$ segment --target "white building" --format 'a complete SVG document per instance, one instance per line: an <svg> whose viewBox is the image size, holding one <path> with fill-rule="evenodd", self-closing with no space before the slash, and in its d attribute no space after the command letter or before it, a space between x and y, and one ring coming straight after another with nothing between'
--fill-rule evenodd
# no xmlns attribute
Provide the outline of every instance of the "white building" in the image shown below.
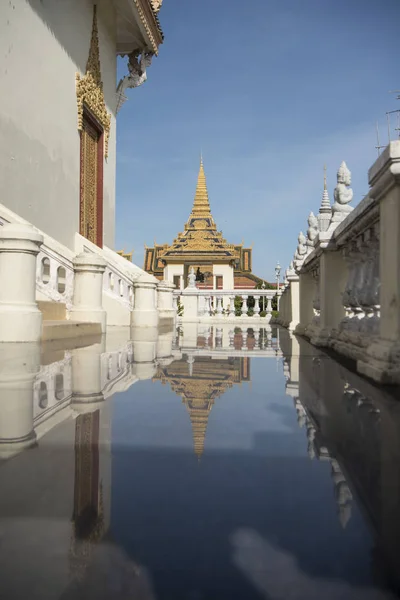
<svg viewBox="0 0 400 600"><path fill-rule="evenodd" d="M61 2L46 0L14 0L0 5L0 79L2 86L0 101L0 220L0 240L0 341L31 341L54 336L54 328L42 333L42 319L88 321L112 325L129 325L133 307L134 289L142 274L149 284L149 275L114 253L116 148L116 114L126 98L125 89L143 84L147 77L146 70L164 38L157 15L163 0L65 0ZM116 86L116 63L118 55L128 56L126 76ZM95 266L88 259L73 261L82 251L99 255ZM156 310L156 280L150 280L151 286L152 311ZM96 295L90 279L104 280ZM29 272L36 281L36 289L31 290ZM42 314L38 315L37 300Z"/></svg>

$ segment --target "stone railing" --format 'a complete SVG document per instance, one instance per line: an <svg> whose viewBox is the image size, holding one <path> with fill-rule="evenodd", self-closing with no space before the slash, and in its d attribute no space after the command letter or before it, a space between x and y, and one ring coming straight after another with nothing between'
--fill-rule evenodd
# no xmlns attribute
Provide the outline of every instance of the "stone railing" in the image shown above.
<svg viewBox="0 0 400 600"><path fill-rule="evenodd" d="M353 211L346 205L352 199L352 192L349 188L350 173L345 165L338 170L338 183L335 189L335 202L331 208L331 219L326 230L320 229L313 236L311 224L307 234L308 242L301 233L293 263L287 272L288 283L282 294L279 322L293 331L309 338L314 345L330 347L339 353L356 361L358 371L381 383L400 384L400 230L398 224L400 220L400 141L391 142L369 171L370 192Z"/></svg>
<svg viewBox="0 0 400 600"><path fill-rule="evenodd" d="M267 323L270 321L272 313L272 298L276 295L276 291L259 289L237 290L202 290L195 287L189 287L182 291L174 291L174 308L177 314L178 321L187 322L232 321L255 321L260 320Z"/></svg>
<svg viewBox="0 0 400 600"><path fill-rule="evenodd" d="M71 334L80 335L74 323L98 323L103 334L108 326L142 327L157 326L159 321L173 320L172 293L173 285L168 282L160 282L155 278L106 247L100 248L76 233L73 251L58 242L0 204L0 342L36 342L43 338L43 317L47 305L38 305L39 300L64 304L66 309L61 317L71 321Z"/></svg>
<svg viewBox="0 0 400 600"><path fill-rule="evenodd" d="M74 286L73 252L46 234L40 232L43 236L43 240L36 261L36 300L46 300L64 303L69 311L72 305L73 288ZM10 223L24 225L29 223L2 205L0 205L0 226Z"/></svg>

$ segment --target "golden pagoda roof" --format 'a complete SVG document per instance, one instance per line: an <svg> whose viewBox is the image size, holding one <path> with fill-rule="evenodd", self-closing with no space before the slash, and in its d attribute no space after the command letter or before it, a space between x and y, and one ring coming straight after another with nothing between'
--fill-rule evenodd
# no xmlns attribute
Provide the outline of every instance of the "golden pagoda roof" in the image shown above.
<svg viewBox="0 0 400 600"><path fill-rule="evenodd" d="M202 261L207 260L229 262L239 257L238 249L234 245L230 244L223 238L222 233L218 231L211 212L203 162L201 158L196 190L192 210L183 232L178 235L170 246L158 256L168 262L185 260Z"/></svg>

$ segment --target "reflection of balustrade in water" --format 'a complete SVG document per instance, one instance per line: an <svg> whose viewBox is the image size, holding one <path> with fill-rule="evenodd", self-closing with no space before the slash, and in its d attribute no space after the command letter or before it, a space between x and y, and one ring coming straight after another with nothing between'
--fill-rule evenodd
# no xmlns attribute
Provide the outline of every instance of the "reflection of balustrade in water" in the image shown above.
<svg viewBox="0 0 400 600"><path fill-rule="evenodd" d="M138 380L138 369L142 378L146 378L143 369L148 370L148 342L138 340L117 342L112 349L107 350L104 337L101 343L64 352L63 358L50 364L40 365L41 348L39 344L0 344L0 458L7 458L36 443L43 435L65 419L95 410L115 393L125 391ZM149 376L153 376L157 360L163 361L172 359L172 332L159 336L150 343L152 347L151 354L153 358ZM134 362L134 344L138 363ZM140 365L145 358L144 366Z"/></svg>
<svg viewBox="0 0 400 600"><path fill-rule="evenodd" d="M217 326L209 325L202 323L186 323L176 329L176 334L171 337L172 349L182 351L189 350L195 355L219 355L223 354L227 356L253 356L278 357L283 355L276 344L276 340L272 335L272 330L268 324L264 327L254 325L247 327L242 324L236 327L219 322Z"/></svg>

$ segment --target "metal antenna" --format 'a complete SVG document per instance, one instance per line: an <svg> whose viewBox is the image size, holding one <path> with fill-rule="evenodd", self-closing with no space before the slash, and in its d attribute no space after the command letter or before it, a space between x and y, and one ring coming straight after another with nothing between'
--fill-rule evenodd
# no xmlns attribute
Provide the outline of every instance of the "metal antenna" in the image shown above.
<svg viewBox="0 0 400 600"><path fill-rule="evenodd" d="M397 126L394 130L398 132L399 132L399 139L400 137L400 109L395 110L386 112L388 125L388 130L389 142L390 144L390 115L392 114L396 114L397 116Z"/></svg>
<svg viewBox="0 0 400 600"><path fill-rule="evenodd" d="M377 145L374 147L376 148L378 153L378 157L380 156L380 152L385 146L380 145L380 139L378 122L376 122L376 127Z"/></svg>

